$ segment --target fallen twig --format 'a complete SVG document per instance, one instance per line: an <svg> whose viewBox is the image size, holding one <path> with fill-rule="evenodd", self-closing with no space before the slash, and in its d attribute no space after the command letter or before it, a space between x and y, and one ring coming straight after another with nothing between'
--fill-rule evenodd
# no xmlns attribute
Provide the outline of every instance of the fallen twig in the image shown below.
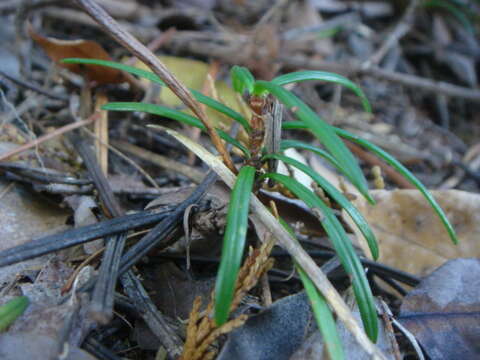
<svg viewBox="0 0 480 360"><path fill-rule="evenodd" d="M118 275L125 272L121 278L122 285L129 296L133 299L139 313L143 317L150 328L158 337L167 350L170 356L174 357L180 354L180 350L182 343L181 339L173 332L165 321L162 315L153 303L140 282L129 269L133 263L128 255L133 254L133 260L140 259L137 245L144 244L146 238L155 240L148 243L152 246L156 243L158 238L165 238L169 232L156 233L157 226L144 237L123 256L122 255L127 236L126 231L107 239L103 258L93 293L89 310L94 319L103 324L108 323L113 315L113 310L115 287ZM122 216L123 211L116 200L105 176L100 168L93 152L86 141L74 136L74 142L88 169L104 206L104 211L112 217ZM166 221L176 216L177 208L171 215L167 217ZM119 267L123 264L122 269Z"/></svg>
<svg viewBox="0 0 480 360"><path fill-rule="evenodd" d="M36 182L65 184L74 185L87 185L92 183L89 179L79 179L67 174L63 174L57 171L46 168L41 168L31 167L22 163L9 162L0 163L0 174L5 171L7 171Z"/></svg>
<svg viewBox="0 0 480 360"><path fill-rule="evenodd" d="M94 134L90 131L84 127L83 131L93 138L99 143L106 147L118 156L124 160L136 169L139 173L143 175L148 182L155 188L158 189L160 188L151 175L148 174L143 168L130 158L114 147L104 142L100 139Z"/></svg>
<svg viewBox="0 0 480 360"><path fill-rule="evenodd" d="M104 346L92 336L90 336L82 343L82 348L86 350L97 358L100 359L118 360L122 360L122 358L118 357L113 351Z"/></svg>
<svg viewBox="0 0 480 360"><path fill-rule="evenodd" d="M378 262L363 257L360 257L361 264L368 268L370 272L382 278L390 278L407 285L414 287L418 285L421 279L414 275ZM330 250L307 250L308 254L313 258L325 260L330 260L336 256L335 252ZM203 264L219 263L219 259L214 257L210 257L195 255L191 255L191 261ZM180 255L172 253L164 253L158 254L156 257L164 259L185 259L185 255ZM270 254L274 258L290 257L290 254L284 250L275 250ZM274 268L268 272L272 274L280 274L279 270ZM324 269L322 265L322 270L327 276L332 270L328 268ZM294 276L292 279L300 280L298 277ZM155 262L154 257L151 262Z"/></svg>
<svg viewBox="0 0 480 360"><path fill-rule="evenodd" d="M207 175L199 186L197 186L190 196L184 201L176 207L174 211L166 217L149 232L149 233L133 246L122 256L120 268L120 274L126 271L130 268L150 251L155 246L163 248L171 244L168 236L180 222L183 218L183 214L187 207L197 202L204 194L212 183L217 179L216 175L212 172ZM163 243L160 245L160 240Z"/></svg>

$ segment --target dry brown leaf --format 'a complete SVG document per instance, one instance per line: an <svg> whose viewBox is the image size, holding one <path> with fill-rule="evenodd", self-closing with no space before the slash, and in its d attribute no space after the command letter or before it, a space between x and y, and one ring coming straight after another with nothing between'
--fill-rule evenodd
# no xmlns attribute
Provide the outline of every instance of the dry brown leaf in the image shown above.
<svg viewBox="0 0 480 360"><path fill-rule="evenodd" d="M358 197L355 203L374 231L379 243L380 253L379 261L388 265L419 275L423 275L438 267L449 259L464 257L480 257L480 249L478 241L480 234L480 195L456 190L432 191L433 195L447 215L457 233L459 240L459 245L453 245L444 227L434 211L420 193L416 190L397 190L393 191L375 190L370 192L377 202L375 206L368 205L364 198ZM361 244L365 253L369 254L365 244ZM363 239L361 235L357 237Z"/></svg>
<svg viewBox="0 0 480 360"><path fill-rule="evenodd" d="M58 65L78 74L86 76L91 81L95 81L99 84L118 83L126 81L122 72L118 70L101 66L81 64L64 64L59 61L65 58L85 58L105 60L112 60L106 51L97 42L85 40L62 40L50 37L45 37L35 32L29 24L28 32L32 39L36 41L53 61L55 61Z"/></svg>

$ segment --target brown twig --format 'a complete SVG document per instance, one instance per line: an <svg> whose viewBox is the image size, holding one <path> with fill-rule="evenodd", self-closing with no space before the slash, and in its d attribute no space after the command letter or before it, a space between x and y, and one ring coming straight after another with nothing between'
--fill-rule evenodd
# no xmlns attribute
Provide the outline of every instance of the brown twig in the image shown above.
<svg viewBox="0 0 480 360"><path fill-rule="evenodd" d="M0 162L8 159L23 152L35 147L39 145L56 137L71 131L78 128L89 124L95 121L99 118L99 113L94 113L88 118L62 127L29 142L0 156Z"/></svg>
<svg viewBox="0 0 480 360"><path fill-rule="evenodd" d="M393 315L387 304L382 300L380 300L377 305L377 309L381 315L386 328L385 332L391 345L392 350L395 360L401 360L403 357L400 352L399 346L395 336L395 332L393 328L391 319Z"/></svg>
<svg viewBox="0 0 480 360"><path fill-rule="evenodd" d="M168 43L177 30L174 26L169 28L163 32L151 42L148 45L149 50L153 52L155 52L159 49L165 44Z"/></svg>
<svg viewBox="0 0 480 360"><path fill-rule="evenodd" d="M176 32L176 28L171 27L157 36L156 36L153 41L150 42L147 46L147 47L151 52L155 52L161 47L169 41L175 33ZM127 65L133 66L137 60L135 57L131 57L124 63Z"/></svg>
<svg viewBox="0 0 480 360"><path fill-rule="evenodd" d="M208 120L205 113L188 89L181 83L177 79L154 54L134 37L123 29L119 25L108 13L93 0L77 0L78 4L93 18L102 26L104 30L147 65L151 70L163 80L166 84L182 101L188 107L189 107L205 126L213 144L222 157L224 162L229 169L235 173L238 173L230 156L216 131Z"/></svg>

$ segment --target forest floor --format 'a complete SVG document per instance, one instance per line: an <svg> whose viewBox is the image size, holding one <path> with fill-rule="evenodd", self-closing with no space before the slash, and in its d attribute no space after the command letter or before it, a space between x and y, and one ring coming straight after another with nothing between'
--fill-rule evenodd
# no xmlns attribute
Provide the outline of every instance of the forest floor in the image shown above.
<svg viewBox="0 0 480 360"><path fill-rule="evenodd" d="M128 0L30 1L4 0L0 4L0 267L0 359L276 359L329 359L314 317L291 251L285 246L269 247L272 230L258 225L252 215L247 236L246 264L229 323L219 328L212 319L212 296L220 260L230 191L197 156L164 130L155 129L152 124L175 130L214 154L218 148L203 131L167 118L139 111L107 111L101 107L110 102L141 102L161 105L190 114L187 104L166 88L115 69L60 63L66 57L110 60L147 69L138 59L152 53L179 82L249 116L248 99L233 92L229 72L234 64L248 68L256 79L268 80L297 70L312 70L341 74L362 89L373 110L367 113L355 93L337 82L309 81L286 85L327 123L350 132L384 149L411 171L433 194L455 229L459 242L456 246L423 195L395 168L355 143L345 140L366 175L376 206L369 204L347 180L315 153L291 148L284 153L311 167L350 199L373 229L381 255L374 261L352 219L333 202L332 209L346 230L364 267L374 298L380 327L374 355L387 359L479 359L480 280L480 91L478 75L480 60L480 2L472 0L345 1L339 0ZM359 325L362 321L351 288L352 276L345 271L315 212L303 203L266 186L255 192L267 207L274 203L280 215L291 225L302 247L339 293ZM346 359L372 358L371 348L349 326L337 319L338 332ZM244 131L235 131L232 120L210 109L205 114L213 126L235 135L244 146L251 146ZM105 28L96 2L128 33L147 47L139 53L132 52L135 41ZM282 138L320 146L317 138L306 131L283 130ZM280 170L310 187L310 182L287 166ZM229 152L235 168L246 162L239 150ZM283 112L283 122L295 120L296 110Z"/></svg>

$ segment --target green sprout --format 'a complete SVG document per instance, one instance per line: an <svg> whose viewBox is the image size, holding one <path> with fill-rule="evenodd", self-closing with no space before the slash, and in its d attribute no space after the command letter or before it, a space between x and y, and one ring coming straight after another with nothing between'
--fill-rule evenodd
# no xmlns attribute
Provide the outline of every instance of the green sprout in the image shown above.
<svg viewBox="0 0 480 360"><path fill-rule="evenodd" d="M231 71L232 83L235 91L251 100L252 119L248 120L241 114L219 102L194 90L192 94L199 102L219 112L240 124L251 139L247 146L218 128L218 136L243 152L244 159L231 194L223 243L221 259L216 281L214 315L217 326L225 323L228 319L237 277L246 242L250 197L258 188L255 184L264 184L267 179L272 180L304 202L318 217L330 240L344 269L350 278L366 334L375 342L378 335L378 326L373 296L362 265L345 230L331 208L311 190L292 178L276 173L276 169L269 168L267 174L263 170L263 165L272 161L281 161L294 167L305 173L328 194L333 201L347 212L367 241L372 257L377 260L379 254L378 245L373 232L364 218L351 202L330 183L311 168L282 153L289 148L297 148L311 151L327 160L358 189L361 194L373 205L374 201L369 193L367 182L355 158L344 143L342 138L356 143L372 152L392 166L419 190L431 205L446 228L452 241L457 244L456 234L443 211L431 195L416 177L394 158L377 146L346 131L332 126L323 120L306 104L283 86L287 84L312 80L338 84L354 92L360 99L366 112L372 110L365 95L358 86L343 76L321 71L301 71L279 76L271 81L256 80L247 68L235 66ZM262 121L266 121L269 107L273 101L279 101L296 117L297 121L283 123L281 128L309 131L319 140L323 148L316 147L296 140L281 140L278 153L266 153L264 144L260 142L260 152L255 143L256 138L264 131ZM301 267L296 266L311 303L318 326L326 341L327 349L332 359L342 359L343 357L330 308ZM153 104L116 102L104 105L102 109L114 111L141 111L162 116L205 131L205 127L198 118L167 107ZM110 61L72 58L63 60L64 63L90 64L115 68L149 80L161 85L165 85L157 75L148 71ZM279 219L282 226L289 226Z"/></svg>

